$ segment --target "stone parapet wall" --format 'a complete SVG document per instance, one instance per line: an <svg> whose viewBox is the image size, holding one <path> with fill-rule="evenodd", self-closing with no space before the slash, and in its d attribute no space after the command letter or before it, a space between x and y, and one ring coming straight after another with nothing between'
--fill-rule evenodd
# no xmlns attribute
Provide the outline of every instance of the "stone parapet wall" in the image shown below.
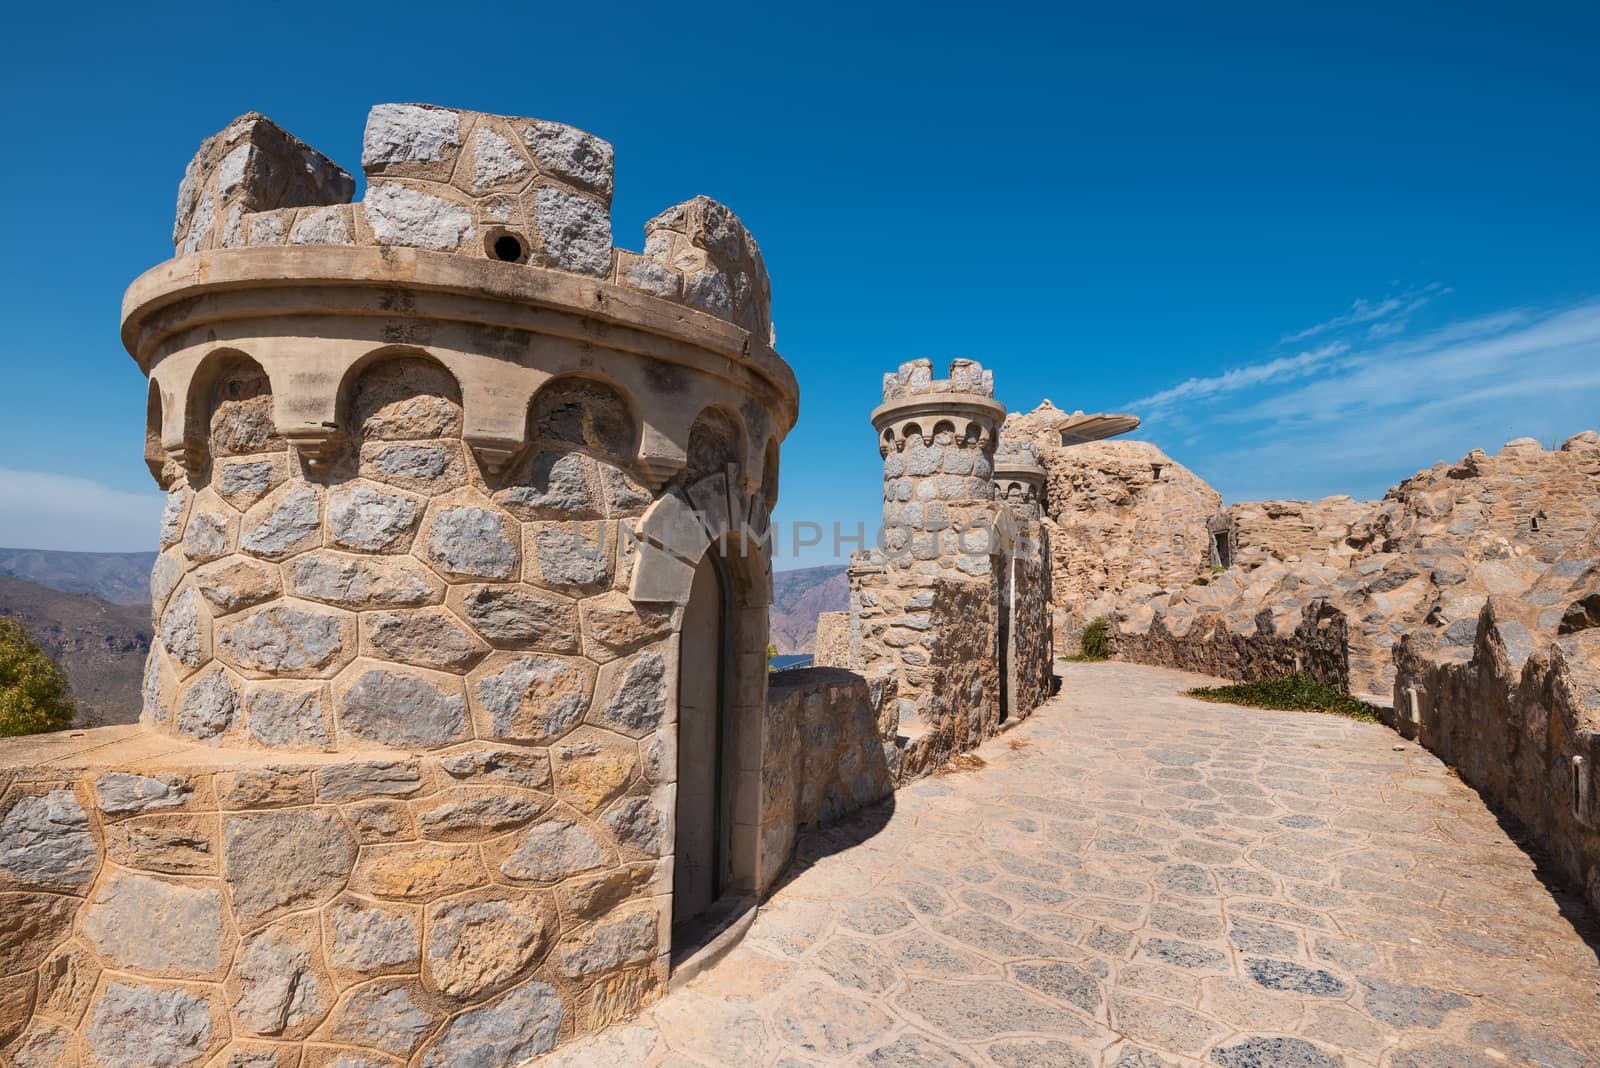
<svg viewBox="0 0 1600 1068"><path fill-rule="evenodd" d="M1404 638L1396 652L1396 703L1388 718L1392 727L1433 751L1499 811L1517 820L1555 870L1596 909L1600 909L1600 785L1600 647L1599 612L1581 631L1540 625L1541 606L1517 599L1490 597L1482 608L1471 650L1431 648L1427 636ZM1588 598L1600 605L1591 576ZM1588 620L1586 608L1576 614Z"/></svg>
<svg viewBox="0 0 1600 1068"><path fill-rule="evenodd" d="M643 253L613 249L610 213L614 182L614 151L610 144L574 127L538 119L493 115L418 104L379 104L370 111L364 132L362 162L368 185L361 203L349 203L356 187L349 173L256 113L244 115L204 143L188 167L179 196L173 243L179 256L216 249L300 246L357 246L418 249L537 266L599 278L733 322L770 343L770 283L758 245L731 210L703 196L670 208L647 223Z"/></svg>
<svg viewBox="0 0 1600 1068"><path fill-rule="evenodd" d="M0 1032L18 1066L361 1063L376 1066L511 1065L607 1023L651 998L666 980L670 827L652 814L649 793L667 780L659 763L637 749L624 754L576 743L547 751L478 744L429 755L398 751L286 756L166 741L129 726L0 744L0 872L14 931L0 962L7 1011Z"/></svg>
<svg viewBox="0 0 1600 1068"><path fill-rule="evenodd" d="M1266 609L1244 624L1214 616L1184 616L1181 623L1156 615L1139 622L1120 619L1112 632L1111 650L1116 659L1179 669L1219 678L1246 681L1303 673L1340 690L1348 689L1347 622L1344 614L1327 602L1318 601L1276 613Z"/></svg>
<svg viewBox="0 0 1600 1068"><path fill-rule="evenodd" d="M884 738L880 727L892 713L896 697L893 677L881 675L870 682L861 675L834 668L812 668L777 672L770 682L763 745L764 756L763 853L772 865L764 877L763 889L770 887L793 852L796 839L805 830L826 827L889 796L895 787L895 766L899 762L892 731Z"/></svg>
<svg viewBox="0 0 1600 1068"><path fill-rule="evenodd" d="M818 617L813 662L818 667L848 668L850 664L850 612L846 611L820 613Z"/></svg>

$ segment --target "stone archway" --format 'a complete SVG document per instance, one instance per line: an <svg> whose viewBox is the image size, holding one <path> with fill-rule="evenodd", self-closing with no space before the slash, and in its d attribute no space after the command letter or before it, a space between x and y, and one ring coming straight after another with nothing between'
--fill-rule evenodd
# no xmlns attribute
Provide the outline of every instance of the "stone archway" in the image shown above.
<svg viewBox="0 0 1600 1068"><path fill-rule="evenodd" d="M728 736L727 589L716 553L707 551L695 570L680 632L678 695L677 765L672 920L675 949L682 939L693 940L693 930L725 893L730 883Z"/></svg>

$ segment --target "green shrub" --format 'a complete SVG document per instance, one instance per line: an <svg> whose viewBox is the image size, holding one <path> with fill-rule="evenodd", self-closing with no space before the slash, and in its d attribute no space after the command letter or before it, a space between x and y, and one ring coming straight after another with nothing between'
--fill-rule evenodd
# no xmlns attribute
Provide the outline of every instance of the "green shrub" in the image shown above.
<svg viewBox="0 0 1600 1068"><path fill-rule="evenodd" d="M1208 577L1201 576L1192 579L1190 584L1196 586L1208 586L1210 581Z"/></svg>
<svg viewBox="0 0 1600 1068"><path fill-rule="evenodd" d="M0 617L0 736L17 736L64 729L70 724L76 708L68 694L66 677L31 639L20 623L10 618Z"/></svg>
<svg viewBox="0 0 1600 1068"><path fill-rule="evenodd" d="M1096 617L1085 626L1081 636L1079 659L1086 661L1096 661L1108 659L1109 654L1109 620L1105 617Z"/></svg>
<svg viewBox="0 0 1600 1068"><path fill-rule="evenodd" d="M1211 702L1236 704L1251 707L1280 710L1302 710L1341 715L1372 722L1380 721L1378 709L1335 688L1326 685L1307 675L1298 673L1283 677L1214 687L1204 687L1184 691L1187 696Z"/></svg>

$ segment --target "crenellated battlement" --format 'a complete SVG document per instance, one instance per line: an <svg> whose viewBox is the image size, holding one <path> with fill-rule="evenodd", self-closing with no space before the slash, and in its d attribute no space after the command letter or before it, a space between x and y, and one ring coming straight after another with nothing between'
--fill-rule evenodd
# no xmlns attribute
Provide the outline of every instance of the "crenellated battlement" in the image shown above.
<svg viewBox="0 0 1600 1068"><path fill-rule="evenodd" d="M597 278L731 322L771 345L770 283L758 245L731 210L703 196L668 209L646 224L643 253L613 248L610 210L614 185L614 150L608 142L573 127L538 119L494 115L419 104L379 104L370 111L364 133L362 165L368 184L362 201L351 203L356 183L339 165L257 113L246 114L201 145L181 184L173 240L178 256L219 249L308 246L408 248L538 267Z"/></svg>
<svg viewBox="0 0 1600 1068"><path fill-rule="evenodd" d="M896 372L883 375L883 402L870 416L879 437L880 454L887 459L891 452L904 453L915 438L925 449L935 446L974 449L984 455L982 465L986 470L1007 411L993 396L993 375L974 360L953 359L948 379L933 379L931 360L921 359L903 363Z"/></svg>

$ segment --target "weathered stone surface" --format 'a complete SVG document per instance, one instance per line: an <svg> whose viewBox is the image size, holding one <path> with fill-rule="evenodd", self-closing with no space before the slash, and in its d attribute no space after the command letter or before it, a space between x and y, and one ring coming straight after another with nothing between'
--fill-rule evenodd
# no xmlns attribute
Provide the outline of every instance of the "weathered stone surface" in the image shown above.
<svg viewBox="0 0 1600 1068"><path fill-rule="evenodd" d="M588 829L566 820L551 820L533 827L521 834L514 848L500 865L501 872L512 878L547 883L551 883L604 865L607 861L606 852Z"/></svg>
<svg viewBox="0 0 1600 1068"><path fill-rule="evenodd" d="M229 810L280 807L309 804L312 800L311 778L308 772L291 768L243 768L236 772L223 772L216 775L214 782L219 806Z"/></svg>
<svg viewBox="0 0 1600 1068"><path fill-rule="evenodd" d="M346 900L331 906L326 913L330 939L329 960L332 965L360 974L368 974L397 969L412 970L420 958L421 927L410 909L371 905L355 900Z"/></svg>
<svg viewBox="0 0 1600 1068"><path fill-rule="evenodd" d="M251 735L262 744L276 748L306 747L325 748L330 742L323 708L322 691L319 687L254 686L247 688L245 697L246 721Z"/></svg>
<svg viewBox="0 0 1600 1068"><path fill-rule="evenodd" d="M86 1035L88 1047L105 1068L179 1068L197 1062L209 1049L214 1031L208 1002L186 990L112 981L107 985L93 1012Z"/></svg>
<svg viewBox="0 0 1600 1068"><path fill-rule="evenodd" d="M568 920L593 918L633 897L647 887L654 873L654 868L648 864L630 864L618 869L576 876L560 884L555 892L562 915Z"/></svg>
<svg viewBox="0 0 1600 1068"><path fill-rule="evenodd" d="M599 524L572 522L543 522L530 524L529 531L538 563L541 581L552 588L585 591L604 585L611 580L613 564L611 546L604 530Z"/></svg>
<svg viewBox="0 0 1600 1068"><path fill-rule="evenodd" d="M489 646L473 635L446 611L440 609L409 612L385 612L368 614L363 620L365 634L372 647L384 656L400 662L439 669L465 670L490 650Z"/></svg>
<svg viewBox="0 0 1600 1068"><path fill-rule="evenodd" d="M353 638L353 622L329 612L281 602L253 612L236 623L219 628L216 641L218 655L244 670L281 675L312 673L340 660Z"/></svg>
<svg viewBox="0 0 1600 1068"><path fill-rule="evenodd" d="M578 648L579 618L577 605L573 602L525 589L480 586L469 589L463 597L463 610L469 622L486 640L503 647L530 647L556 652L575 652Z"/></svg>
<svg viewBox="0 0 1600 1068"><path fill-rule="evenodd" d="M315 547L321 540L320 499L315 489L302 485L281 496L265 515L252 524L248 516L240 545L241 551L269 559L282 559L304 549ZM252 509L250 516L256 516L257 509Z"/></svg>
<svg viewBox="0 0 1600 1068"><path fill-rule="evenodd" d="M101 973L100 964L88 948L77 942L68 942L53 949L39 968L37 1007L39 1012L76 1024L84 1014Z"/></svg>
<svg viewBox="0 0 1600 1068"><path fill-rule="evenodd" d="M478 701L489 716L489 733L496 738L543 745L563 736L578 723L592 695L593 678L581 661L539 656L522 656L478 678L474 684Z"/></svg>
<svg viewBox="0 0 1600 1068"><path fill-rule="evenodd" d="M182 778L171 776L156 778L124 772L108 772L95 779L96 806L103 812L113 816L181 806L192 793L192 786Z"/></svg>
<svg viewBox="0 0 1600 1068"><path fill-rule="evenodd" d="M177 720L178 732L205 741L214 741L233 726L238 704L237 693L227 675L221 671L214 671L201 677L187 688L180 704Z"/></svg>
<svg viewBox="0 0 1600 1068"><path fill-rule="evenodd" d="M588 477L586 459L581 453L550 450L543 450L533 456L528 465L525 476L496 494L497 501L522 519L564 518L585 518L596 514Z"/></svg>
<svg viewBox="0 0 1600 1068"><path fill-rule="evenodd" d="M566 1012L555 989L544 983L531 982L487 1006L466 1012L451 1021L421 1060L419 1068L510 1068L554 1047Z"/></svg>
<svg viewBox="0 0 1600 1068"><path fill-rule="evenodd" d="M451 468L451 455L443 448L435 446L411 445L391 445L383 448L372 455L370 463L379 473L390 478L414 480L427 482L442 478Z"/></svg>
<svg viewBox="0 0 1600 1068"><path fill-rule="evenodd" d="M377 244L403 246L442 251L454 251L474 233L470 210L459 204L395 182L380 182L369 186L363 204L367 220Z"/></svg>
<svg viewBox="0 0 1600 1068"><path fill-rule="evenodd" d="M571 978L587 977L651 959L657 952L659 936L657 914L652 910L639 910L600 919L575 938L564 940L557 950L562 974Z"/></svg>
<svg viewBox="0 0 1600 1068"><path fill-rule="evenodd" d="M125 867L178 875L213 875L217 873L218 859L216 854L217 820L212 816L170 814L139 817L107 825L105 829L106 849L108 858Z"/></svg>
<svg viewBox="0 0 1600 1068"><path fill-rule="evenodd" d="M234 506L242 509L247 508L272 488L275 472L274 464L268 460L222 464L217 482L218 492Z"/></svg>
<svg viewBox="0 0 1600 1068"><path fill-rule="evenodd" d="M339 722L342 730L358 737L385 745L434 747L447 744L460 738L467 728L464 696L455 690L447 691L423 676L397 671L373 669L363 672L339 699Z"/></svg>
<svg viewBox="0 0 1600 1068"><path fill-rule="evenodd" d="M69 934L78 902L72 898L42 893L16 894L0 894L0 912L5 918L0 927L0 969L9 975L37 966L49 951ZM0 1032L4 1032L4 1017L0 1015Z"/></svg>
<svg viewBox="0 0 1600 1068"><path fill-rule="evenodd" d="M423 785L419 769L415 763L381 760L341 763L318 769L314 776L318 800L323 802L354 800L373 797L404 796L416 793Z"/></svg>
<svg viewBox="0 0 1600 1068"><path fill-rule="evenodd" d="M428 843L400 843L391 845L368 847L364 852L356 880L363 890L379 897L422 901L480 885L487 880L475 846Z"/></svg>
<svg viewBox="0 0 1600 1068"><path fill-rule="evenodd" d="M559 798L584 812L595 812L617 795L633 780L638 765L636 747L630 742L604 732L586 730L553 750L556 790Z"/></svg>
<svg viewBox="0 0 1600 1068"><path fill-rule="evenodd" d="M314 552L294 560L291 571L293 590L300 596L348 608L419 606L438 601L443 595L443 583L419 562L408 558L364 558L329 552Z"/></svg>
<svg viewBox="0 0 1600 1068"><path fill-rule="evenodd" d="M621 846L634 849L648 856L660 856L665 852L668 821L664 813L648 798L627 798L612 806L603 819Z"/></svg>
<svg viewBox="0 0 1600 1068"><path fill-rule="evenodd" d="M183 517L189 501L189 491L186 486L179 485L168 492L164 504L159 533L159 545L165 549L177 543L183 532Z"/></svg>
<svg viewBox="0 0 1600 1068"><path fill-rule="evenodd" d="M584 634L592 641L590 649L599 654L598 658L603 659L665 636L671 630L674 614L670 606L637 605L623 592L613 591L602 595L585 599L580 606Z"/></svg>
<svg viewBox="0 0 1600 1068"><path fill-rule="evenodd" d="M461 787L441 792L419 805L416 814L417 827L425 837L446 840L476 840L526 824L540 813L548 802L538 796L509 792L504 787L491 789Z"/></svg>
<svg viewBox="0 0 1600 1068"><path fill-rule="evenodd" d="M232 1003L234 1017L246 1031L260 1035L276 1036L295 1033L319 1019L326 1010L328 995L315 963L314 950L316 939L314 928L280 925L258 935L242 946L231 980L237 992Z"/></svg>
<svg viewBox="0 0 1600 1068"><path fill-rule="evenodd" d="M632 737L642 737L658 728L666 712L666 659L662 652L652 649L640 653L627 660L614 662L603 667L598 688L610 697L595 707L588 717L590 723L612 729Z"/></svg>
<svg viewBox="0 0 1600 1068"><path fill-rule="evenodd" d="M162 645L172 657L189 668L197 668L206 662L210 654L210 622L205 615L193 588L187 588L175 597L162 617L158 632Z"/></svg>
<svg viewBox="0 0 1600 1068"><path fill-rule="evenodd" d="M247 559L233 558L202 568L196 573L195 587L218 614L227 614L271 599L282 593L282 582L276 569Z"/></svg>
<svg viewBox="0 0 1600 1068"><path fill-rule="evenodd" d="M207 511L197 511L191 515L183 537L184 554L193 561L202 562L214 560L226 554L229 550L230 523L227 517L219 512Z"/></svg>
<svg viewBox="0 0 1600 1068"><path fill-rule="evenodd" d="M329 496L326 525L334 546L364 552L403 552L408 548L422 509L416 500L403 495L381 492L365 485L337 491Z"/></svg>
<svg viewBox="0 0 1600 1068"><path fill-rule="evenodd" d="M58 788L43 794L18 797L0 822L0 868L14 879L28 883L76 886L90 880L99 865L99 849L90 830L88 817L71 788Z"/></svg>
<svg viewBox="0 0 1600 1068"><path fill-rule="evenodd" d="M521 129L522 138L542 171L548 174L592 189L609 200L613 189L614 151L610 144L585 132L563 124L534 120Z"/></svg>
<svg viewBox="0 0 1600 1068"><path fill-rule="evenodd" d="M612 245L610 215L605 205L588 197L575 194L554 186L541 186L534 196L534 220L543 242L543 251L553 265L564 270L603 276L610 268Z"/></svg>
<svg viewBox="0 0 1600 1068"><path fill-rule="evenodd" d="M382 173L392 165L443 160L461 145L459 113L448 109L404 104L379 104L369 111L363 138L362 166L373 173Z"/></svg>
<svg viewBox="0 0 1600 1068"><path fill-rule="evenodd" d="M545 947L555 919L547 906L527 894L511 896L497 894L471 899L452 899L429 906L427 916L429 939L424 963L426 977L433 986L449 996L464 998L478 997L509 982L539 957Z"/></svg>
<svg viewBox="0 0 1600 1068"><path fill-rule="evenodd" d="M227 819L224 832L223 869L234 912L246 924L288 909L320 904L338 895L350 875L356 859L356 842L336 815L319 809L235 815Z"/></svg>
<svg viewBox="0 0 1600 1068"><path fill-rule="evenodd" d="M288 243L298 245L331 245L352 244L354 240L348 209L341 205L332 205L327 207L308 209L299 215L289 233Z"/></svg>
<svg viewBox="0 0 1600 1068"><path fill-rule="evenodd" d="M457 779L473 779L490 778L536 789L548 789L551 783L551 771L549 757L544 752L512 748L487 748L452 753L440 759L441 766L446 773Z"/></svg>
<svg viewBox="0 0 1600 1068"><path fill-rule="evenodd" d="M1225 1068L1317 1068L1343 1068L1345 1061L1343 1057L1325 1052L1313 1044L1300 1039L1277 1037L1254 1037L1219 1047L1212 1052L1212 1060Z"/></svg>
<svg viewBox="0 0 1600 1068"><path fill-rule="evenodd" d="M380 1051L403 1058L409 1057L437 1020L412 984L389 979L380 979L355 988L345 993L323 1029L328 1039Z"/></svg>
<svg viewBox="0 0 1600 1068"><path fill-rule="evenodd" d="M54 1068L71 1063L70 1049L73 1036L66 1030L41 1020L34 1023L12 1050L10 1056L16 1068Z"/></svg>
<svg viewBox="0 0 1600 1068"><path fill-rule="evenodd" d="M471 189L475 193L482 193L507 184L520 185L531 172L527 161L513 143L492 129L480 127L474 137Z"/></svg>
<svg viewBox="0 0 1600 1068"><path fill-rule="evenodd" d="M507 580L515 577L519 561L519 550L513 539L512 520L498 512L470 506L446 508L433 518L429 528L426 551L428 560L451 576Z"/></svg>

